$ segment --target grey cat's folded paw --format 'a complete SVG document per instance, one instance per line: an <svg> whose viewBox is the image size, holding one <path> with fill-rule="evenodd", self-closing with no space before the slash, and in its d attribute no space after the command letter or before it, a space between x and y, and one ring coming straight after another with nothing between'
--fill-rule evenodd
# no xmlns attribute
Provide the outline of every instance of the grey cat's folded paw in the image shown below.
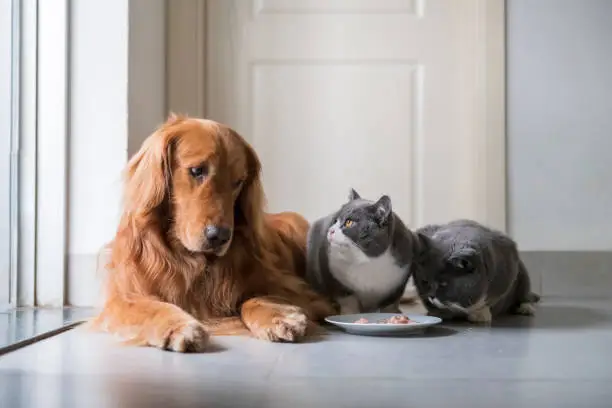
<svg viewBox="0 0 612 408"><path fill-rule="evenodd" d="M467 317L469 322L487 325L491 324L492 320L492 316L491 311L489 307L484 307L470 312Z"/></svg>
<svg viewBox="0 0 612 408"><path fill-rule="evenodd" d="M518 315L528 316L532 316L535 314L536 308L534 304L529 302L523 302L525 303L521 303L515 310L514 313Z"/></svg>

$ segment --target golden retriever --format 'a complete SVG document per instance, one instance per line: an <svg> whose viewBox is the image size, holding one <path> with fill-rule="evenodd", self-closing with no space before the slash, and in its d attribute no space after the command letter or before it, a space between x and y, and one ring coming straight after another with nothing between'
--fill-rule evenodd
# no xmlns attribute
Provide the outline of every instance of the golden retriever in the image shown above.
<svg viewBox="0 0 612 408"><path fill-rule="evenodd" d="M105 302L101 313L92 320L92 327L112 333L132 344L145 345L181 352L206 350L210 334L250 334L258 338L273 341L296 341L306 335L308 324L335 312L329 302L315 293L303 280L308 222L297 213L268 214L264 212L264 193L262 189L260 162L252 147L232 129L214 121L171 115L167 121L145 140L141 148L127 164L124 208L115 238L111 243Z"/></svg>

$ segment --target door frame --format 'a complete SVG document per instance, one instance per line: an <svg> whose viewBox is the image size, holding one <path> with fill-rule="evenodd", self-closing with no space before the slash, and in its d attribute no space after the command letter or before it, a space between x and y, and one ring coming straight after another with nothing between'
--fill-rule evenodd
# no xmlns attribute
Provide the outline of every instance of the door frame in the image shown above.
<svg viewBox="0 0 612 408"><path fill-rule="evenodd" d="M473 163L468 191L472 191L471 204L474 214L478 214L480 219L488 225L507 232L506 168L505 55L506 0L464 0L462 34L466 36L466 46L461 55L465 57L463 66L469 79L464 85L473 103L467 118L472 136L471 144L461 153L470 155ZM206 12L207 0L183 0L175 3L167 0L166 83L167 106L170 111L201 117L206 117Z"/></svg>

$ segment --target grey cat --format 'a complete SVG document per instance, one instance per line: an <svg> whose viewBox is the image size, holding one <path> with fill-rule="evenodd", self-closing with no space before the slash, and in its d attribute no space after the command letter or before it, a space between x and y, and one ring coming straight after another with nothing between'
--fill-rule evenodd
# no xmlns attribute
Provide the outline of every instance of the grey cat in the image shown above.
<svg viewBox="0 0 612 408"><path fill-rule="evenodd" d="M314 222L309 231L307 241L307 280L318 292L330 298L338 307L341 314L363 313L380 311L398 313L400 300L407 282L412 273L413 258L421 252L421 243L416 235L407 228L398 215L393 212L390 198L385 195L375 202L363 198L352 188L348 200L338 211Z"/></svg>
<svg viewBox="0 0 612 408"><path fill-rule="evenodd" d="M530 277L524 264L520 258L516 243L509 237L501 232L491 229L471 220L457 220L443 225L429 225L417 230L417 233L430 240L428 247L428 254L423 257L419 267L415 271L414 280L420 297L430 314L446 319L464 317L473 322L490 323L493 317L508 313L527 315L534 315L535 305L541 297L531 291Z"/></svg>

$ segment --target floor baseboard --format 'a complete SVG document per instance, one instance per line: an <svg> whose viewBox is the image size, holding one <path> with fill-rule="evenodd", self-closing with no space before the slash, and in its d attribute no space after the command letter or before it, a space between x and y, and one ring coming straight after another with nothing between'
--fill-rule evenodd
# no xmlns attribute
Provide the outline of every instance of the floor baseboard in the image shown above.
<svg viewBox="0 0 612 408"><path fill-rule="evenodd" d="M612 251L522 251L521 255L532 279L533 290L542 295L548 297L597 298L607 298L612 297Z"/></svg>

